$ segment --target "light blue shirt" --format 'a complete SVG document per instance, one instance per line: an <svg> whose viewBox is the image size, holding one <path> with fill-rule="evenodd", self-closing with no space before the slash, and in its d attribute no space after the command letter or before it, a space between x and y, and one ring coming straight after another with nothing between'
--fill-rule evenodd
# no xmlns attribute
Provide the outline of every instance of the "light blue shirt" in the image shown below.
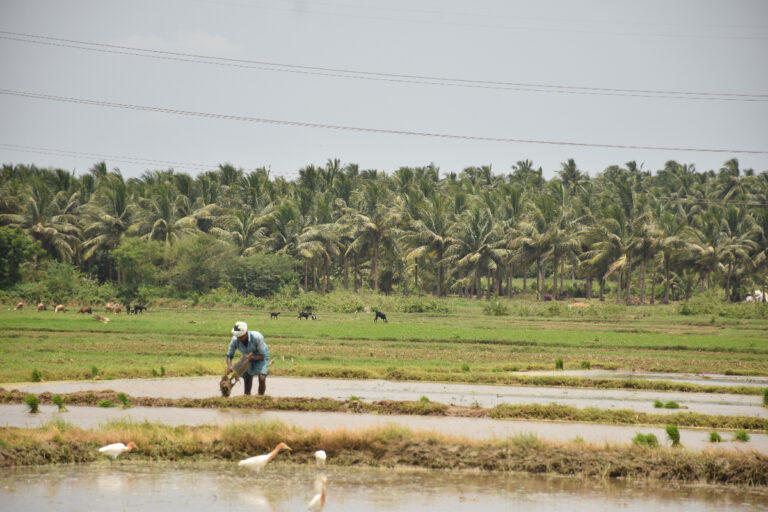
<svg viewBox="0 0 768 512"><path fill-rule="evenodd" d="M227 358L233 358L236 350L239 350L243 355L251 353L265 355L264 360L251 361L250 366L247 372L250 375L262 374L266 376L268 372L269 356L269 352L267 344L265 343L263 335L257 331L248 331L248 338L247 343L240 342L237 337L233 336L231 340L227 354Z"/></svg>

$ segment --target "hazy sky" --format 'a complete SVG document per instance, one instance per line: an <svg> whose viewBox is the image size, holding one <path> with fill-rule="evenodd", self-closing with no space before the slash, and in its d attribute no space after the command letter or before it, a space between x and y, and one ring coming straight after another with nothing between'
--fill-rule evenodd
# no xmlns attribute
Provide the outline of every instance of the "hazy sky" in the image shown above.
<svg viewBox="0 0 768 512"><path fill-rule="evenodd" d="M551 0L535 1L489 0L0 0L0 163L25 163L84 172L100 159L129 177L168 167L193 174L226 162L250 171L262 166L291 179L307 164L324 165L329 158L391 173L401 166L437 165L443 173L489 164L495 173L507 173L518 160L530 159L550 177L570 157L592 177L610 165L636 160L655 172L670 158L701 170L718 169L727 159L738 157L742 167L768 171L768 3L764 0ZM724 152L690 151L685 149L728 150Z"/></svg>

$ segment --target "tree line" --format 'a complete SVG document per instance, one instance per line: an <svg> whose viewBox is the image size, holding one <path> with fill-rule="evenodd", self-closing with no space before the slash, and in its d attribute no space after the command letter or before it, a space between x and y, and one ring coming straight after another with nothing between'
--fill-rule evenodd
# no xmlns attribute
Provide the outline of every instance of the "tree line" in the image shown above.
<svg viewBox="0 0 768 512"><path fill-rule="evenodd" d="M687 298L700 291L716 288L726 302L738 300L751 289L765 289L768 263L768 174L740 168L737 158L726 161L718 171L699 172L691 165L670 161L653 173L634 162L611 166L591 177L569 158L550 180L530 160L518 161L507 174L494 174L487 165L441 175L437 166L403 167L390 174L328 159L324 166L309 165L299 170L296 180L274 177L264 167L249 173L228 164L194 176L171 169L146 171L141 177L127 179L101 161L80 176L62 169L46 169L25 165L3 165L0 189L0 225L38 246L40 252L16 250L29 267L52 261L70 264L82 273L113 284L129 295L141 284L165 285L190 293L203 293L227 282L243 294L268 295L295 278L296 286L324 294L333 288L476 297L528 293L557 299L564 295L606 298L607 290L615 291L615 300L631 304ZM19 282L20 274L9 271L3 287Z"/></svg>

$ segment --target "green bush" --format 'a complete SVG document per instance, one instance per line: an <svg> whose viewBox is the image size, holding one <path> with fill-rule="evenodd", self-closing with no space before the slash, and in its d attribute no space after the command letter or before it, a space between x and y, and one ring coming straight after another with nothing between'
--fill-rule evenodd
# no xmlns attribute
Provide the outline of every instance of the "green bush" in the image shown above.
<svg viewBox="0 0 768 512"><path fill-rule="evenodd" d="M743 429L739 429L734 432L734 440L742 442L746 442L750 440L750 437L747 432Z"/></svg>
<svg viewBox="0 0 768 512"><path fill-rule="evenodd" d="M437 300L421 299L405 299L397 304L397 311L407 313L449 313L449 308Z"/></svg>
<svg viewBox="0 0 768 512"><path fill-rule="evenodd" d="M661 401L657 399L655 399L654 402L654 407L657 408L662 408L664 407L664 403Z"/></svg>
<svg viewBox="0 0 768 512"><path fill-rule="evenodd" d="M637 433L635 437L633 438L632 443L635 445L654 447L658 446L658 440L654 434L652 433L647 434Z"/></svg>
<svg viewBox="0 0 768 512"><path fill-rule="evenodd" d="M581 368L584 369L591 369L591 365L590 361L586 361L586 360L581 362Z"/></svg>
<svg viewBox="0 0 768 512"><path fill-rule="evenodd" d="M26 403L30 409L29 413L39 413L39 401L37 397L33 394L27 394L25 398Z"/></svg>
<svg viewBox="0 0 768 512"><path fill-rule="evenodd" d="M123 408L127 408L131 407L131 405L128 399L126 394L123 392L119 392L117 396L121 403Z"/></svg>
<svg viewBox="0 0 768 512"><path fill-rule="evenodd" d="M763 405L764 407L768 407L768 388L767 386L764 390L763 397Z"/></svg>
<svg viewBox="0 0 768 512"><path fill-rule="evenodd" d="M64 404L64 402L61 396L57 394L56 394L52 396L52 401L55 405L59 406L58 407L59 412L63 412L67 410Z"/></svg>
<svg viewBox="0 0 768 512"><path fill-rule="evenodd" d="M115 404L109 400L104 400L98 403L98 407L108 408L115 407Z"/></svg>
<svg viewBox="0 0 768 512"><path fill-rule="evenodd" d="M674 425L666 425L666 431L667 435L672 442L672 446L675 447L680 446L680 434L678 428Z"/></svg>
<svg viewBox="0 0 768 512"><path fill-rule="evenodd" d="M505 316L509 314L509 309L507 305L498 301L494 301L489 303L488 303L483 306L483 312L485 315L498 316Z"/></svg>
<svg viewBox="0 0 768 512"><path fill-rule="evenodd" d="M31 374L31 380L34 382L41 382L42 380L42 374L39 369L34 369Z"/></svg>
<svg viewBox="0 0 768 512"><path fill-rule="evenodd" d="M462 372L469 372L470 370L470 368L468 364L467 363L463 363L461 367Z"/></svg>
<svg viewBox="0 0 768 512"><path fill-rule="evenodd" d="M713 431L709 433L709 442L713 443L717 443L722 441L722 440L721 436L715 431Z"/></svg>
<svg viewBox="0 0 768 512"><path fill-rule="evenodd" d="M563 366L564 364L562 358L557 358L555 361L555 368L561 370L563 370Z"/></svg>
<svg viewBox="0 0 768 512"><path fill-rule="evenodd" d="M293 257L283 254L270 254L264 253L238 258L231 262L226 271L228 280L238 292L244 295L251 295L259 297L266 297L274 295L285 286L296 286L299 281L299 276L295 269Z"/></svg>

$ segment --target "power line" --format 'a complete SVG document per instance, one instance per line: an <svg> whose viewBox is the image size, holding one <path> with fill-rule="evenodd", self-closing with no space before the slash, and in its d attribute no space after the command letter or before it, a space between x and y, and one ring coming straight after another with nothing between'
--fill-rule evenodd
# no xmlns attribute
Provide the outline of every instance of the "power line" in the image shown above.
<svg viewBox="0 0 768 512"><path fill-rule="evenodd" d="M85 158L135 164L155 166L168 166L173 167L177 166L200 171L214 171L218 169L219 165L150 159L140 157L126 156L119 156L99 153L83 152L60 149L21 145L4 143L0 143L0 148L4 148L9 150L36 154L40 154L78 158ZM289 178L295 177L295 173L283 172L276 172L269 169L269 174Z"/></svg>
<svg viewBox="0 0 768 512"><path fill-rule="evenodd" d="M510 143L541 144L546 145L622 149L631 149L719 153L754 154L768 154L768 150L728 149L652 146L593 143L584 143L569 141L540 140L438 133L339 125L299 121L281 120L235 115L190 111L178 109L111 102L34 93L30 92L0 89L0 94L60 102L142 111L197 117L290 126L360 132L448 139Z"/></svg>
<svg viewBox="0 0 768 512"><path fill-rule="evenodd" d="M695 100L761 102L768 101L768 94L727 93L642 89L630 89L574 86L555 84L544 84L467 79L433 76L385 73L313 66L306 66L254 60L219 57L92 42L13 32L0 30L0 39L26 43L83 50L102 53L136 56L164 60L268 71L351 79L451 87L472 88L565 94Z"/></svg>

